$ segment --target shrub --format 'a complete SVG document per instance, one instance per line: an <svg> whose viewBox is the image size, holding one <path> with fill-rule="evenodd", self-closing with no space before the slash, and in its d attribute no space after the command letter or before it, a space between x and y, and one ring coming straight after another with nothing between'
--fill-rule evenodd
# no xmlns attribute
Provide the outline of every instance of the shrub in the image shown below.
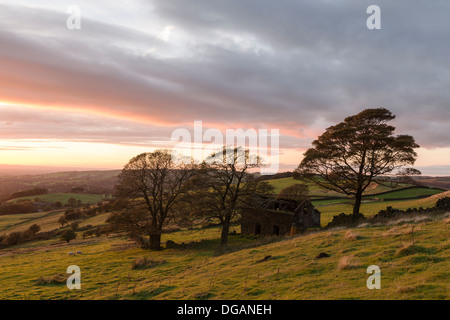
<svg viewBox="0 0 450 320"><path fill-rule="evenodd" d="M21 232L13 232L9 234L8 234L3 241L3 243L7 246L11 246L19 244L23 242L24 240L23 233Z"/></svg>
<svg viewBox="0 0 450 320"><path fill-rule="evenodd" d="M79 223L77 222L72 222L70 226L70 227L73 231L77 231L79 227Z"/></svg>

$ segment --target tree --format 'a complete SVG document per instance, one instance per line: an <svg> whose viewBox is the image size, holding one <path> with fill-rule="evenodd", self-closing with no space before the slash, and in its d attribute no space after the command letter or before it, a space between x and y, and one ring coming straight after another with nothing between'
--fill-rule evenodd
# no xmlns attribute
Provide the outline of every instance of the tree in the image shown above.
<svg viewBox="0 0 450 320"><path fill-rule="evenodd" d="M70 241L76 238L76 234L73 230L69 229L63 232L61 236L61 240L65 241L69 244Z"/></svg>
<svg viewBox="0 0 450 320"><path fill-rule="evenodd" d="M23 238L27 240L33 240L36 236L36 235L41 229L39 225L35 224L32 224L23 234Z"/></svg>
<svg viewBox="0 0 450 320"><path fill-rule="evenodd" d="M68 223L68 222L64 216L60 216L60 217L57 222L61 224L61 228L62 227L66 224Z"/></svg>
<svg viewBox="0 0 450 320"><path fill-rule="evenodd" d="M391 186L395 183L405 181L397 178L420 174L418 170L404 167L415 163L417 155L414 149L419 147L412 136L406 135L393 135L395 128L387 123L396 117L389 110L382 108L364 110L358 114L348 117L342 122L329 128L312 143L313 147L308 149L304 154L304 158L296 170L296 177L311 181L324 188L354 197L353 214L359 213L363 193L371 183L387 184ZM391 178L396 175L397 179Z"/></svg>
<svg viewBox="0 0 450 320"><path fill-rule="evenodd" d="M241 148L223 147L222 150L212 154L207 160L208 164L204 164L197 186L196 194L192 197L199 207L197 209L200 214L209 218L214 218L218 220L222 229L220 244L222 249L226 248L228 240L228 236L231 222L238 215L240 210L250 207L254 207L261 199L261 197L268 196L273 192L273 187L265 181L257 180L249 171L262 166L262 159Z"/></svg>
<svg viewBox="0 0 450 320"><path fill-rule="evenodd" d="M77 200L74 198L72 197L68 199L67 206L72 207L76 207L77 205Z"/></svg>
<svg viewBox="0 0 450 320"><path fill-rule="evenodd" d="M74 231L78 230L79 226L79 223L75 221L76 222L72 222L70 226L70 228Z"/></svg>
<svg viewBox="0 0 450 320"><path fill-rule="evenodd" d="M295 184L285 188L280 191L277 197L280 199L285 199L294 200L298 202L308 199L309 189L307 185L303 184Z"/></svg>
<svg viewBox="0 0 450 320"><path fill-rule="evenodd" d="M116 225L120 229L125 230L144 247L154 250L160 249L162 231L170 216L174 214L175 204L181 199L181 195L186 192L185 184L195 173L195 169L189 159L176 158L167 150L157 150L151 153L143 153L131 159L126 165L119 176L115 194L119 198L128 198L133 200L131 205L121 213L110 217L109 222ZM150 236L150 243L146 242L145 236Z"/></svg>

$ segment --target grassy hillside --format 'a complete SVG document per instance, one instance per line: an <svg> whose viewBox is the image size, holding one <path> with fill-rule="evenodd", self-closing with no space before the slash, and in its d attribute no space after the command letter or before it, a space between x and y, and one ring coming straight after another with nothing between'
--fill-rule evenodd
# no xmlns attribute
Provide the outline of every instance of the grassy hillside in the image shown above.
<svg viewBox="0 0 450 320"><path fill-rule="evenodd" d="M82 232L78 232L78 238L68 245L58 239L30 242L0 250L0 299L263 299L448 299L448 281L450 237L449 231L450 215L442 213L390 222L385 225L364 225L350 230L339 229L289 237L251 237L239 235L241 226L236 225L231 229L239 234L230 236L228 254L218 254L220 228L192 229L163 234L162 241L193 242L188 249L166 249L156 252L142 250L122 235L105 236L82 239ZM450 195L450 191L422 188L398 190L364 199L361 212L370 217L388 206L401 209L412 207L433 207L439 198ZM0 234L25 230L36 222L44 232L59 228L58 218L64 214L64 210L47 212L0 216ZM321 221L324 227L335 214L352 212L351 199L340 199L313 201L322 214ZM82 270L82 291L68 291L65 284L67 266L77 264ZM366 288L367 266L378 265L382 273L382 290L370 290ZM80 228L89 224L95 226L104 225L110 213L104 213L80 221ZM282 188L297 181L290 179L278 179L271 182ZM146 261L147 266L132 269L133 263ZM83 251L82 255L68 256L68 251ZM317 254L325 252L330 257L317 259ZM374 186L372 191L383 192L382 186ZM411 244L414 225L414 250ZM324 194L321 190L315 189L316 194ZM371 198L382 199L375 202ZM399 198L406 200L389 200Z"/></svg>
<svg viewBox="0 0 450 320"><path fill-rule="evenodd" d="M309 188L310 194L312 196L336 196L341 197L345 196L343 194L324 189L310 182L306 183L302 181L291 178L282 178L280 179L268 180L267 182L275 188L274 192L278 194L281 190L294 184L300 183L301 184L307 184ZM374 183L368 187L366 194L368 195L375 194L394 190L392 188ZM400 184L394 189L398 189L410 186L405 184Z"/></svg>
<svg viewBox="0 0 450 320"><path fill-rule="evenodd" d="M425 197L441 193L445 191L445 190L438 188L430 188L419 187L415 188L410 188L402 190L394 191L374 196L378 199L383 199L388 200L386 199L412 198Z"/></svg>
<svg viewBox="0 0 450 320"><path fill-rule="evenodd" d="M52 213L48 212L40 212L38 213L17 214L11 215L4 215L0 216L0 234L5 230L11 227L19 225L25 223L35 221L41 221L41 219Z"/></svg>
<svg viewBox="0 0 450 320"><path fill-rule="evenodd" d="M417 187L404 189L412 186L401 184L394 189L378 184L373 184L368 188L361 206L361 212L369 218L388 206L400 209L407 209L411 207L433 207L438 198L447 194L444 190L437 188ZM325 226L332 220L333 216L342 213L351 213L353 206L353 200L342 194L323 189L313 183L308 183L313 205L321 212L321 225ZM283 189L294 184L304 182L290 178L284 178L280 179L270 180L268 182L275 187L276 194ZM319 197L337 197L333 199L323 199Z"/></svg>
<svg viewBox="0 0 450 320"><path fill-rule="evenodd" d="M409 208L417 208L424 207L422 208L432 207L435 205L437 200L442 197L450 197L450 190L421 199L398 200L392 201L387 200L385 201L363 201L360 211L367 217L371 217L388 206L398 209L405 210ZM330 204L321 205L321 203L315 203L316 207L321 213L321 223L323 227L331 221L333 216L342 212L347 213L347 214L352 212L353 204L350 200L335 200Z"/></svg>
<svg viewBox="0 0 450 320"><path fill-rule="evenodd" d="M236 251L222 255L216 255L219 232L217 228L198 230L188 230L165 235L162 241L172 240L179 242L199 241L196 245L184 250L174 249L151 252L140 249L123 237L103 237L83 240L79 239L68 245L53 240L25 245L12 249L0 251L0 299L222 299L448 299L449 243L449 214L399 222L384 226L364 226L350 230L324 231L312 234L292 237L255 239L239 236L230 236L230 246ZM58 275L64 274L67 266L77 264L82 271L82 290L68 292L64 282L57 284ZM374 264L381 268L381 290L368 290L366 286L366 268ZM145 268L132 270L132 262L144 258L152 262ZM68 256L67 251L81 250L84 255ZM414 253L411 244L411 229L414 224ZM331 257L319 259L315 257L323 251ZM272 256L266 261L261 261L265 256ZM44 284L53 279L55 283Z"/></svg>
<svg viewBox="0 0 450 320"><path fill-rule="evenodd" d="M98 202L102 199L102 195L94 194L89 194L67 193L55 193L51 194L48 194L36 196L28 196L12 199L7 202L15 202L23 200L33 200L38 197L41 201L46 202L54 203L58 201L62 203L62 204L66 204L70 198L73 198L80 201L85 204L94 203Z"/></svg>

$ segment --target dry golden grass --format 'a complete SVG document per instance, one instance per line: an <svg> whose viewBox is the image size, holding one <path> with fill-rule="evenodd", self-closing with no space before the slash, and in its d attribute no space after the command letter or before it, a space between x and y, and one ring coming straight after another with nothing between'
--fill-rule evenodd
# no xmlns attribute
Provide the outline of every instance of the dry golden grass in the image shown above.
<svg viewBox="0 0 450 320"><path fill-rule="evenodd" d="M349 231L346 232L345 237L346 240L353 241L360 239L360 236L354 233L349 230Z"/></svg>
<svg viewBox="0 0 450 320"><path fill-rule="evenodd" d="M37 280L35 281L36 285L42 285L61 284L66 283L68 276L69 275L61 273L53 276L42 276Z"/></svg>
<svg viewBox="0 0 450 320"><path fill-rule="evenodd" d="M359 259L358 259L353 255L349 255L351 256L345 256L343 257L339 260L337 268L339 271L344 270L352 269L361 266Z"/></svg>
<svg viewBox="0 0 450 320"><path fill-rule="evenodd" d="M414 244L413 242L407 242L409 243L405 243L399 248L398 248L395 254L397 256L402 256L410 254L413 252Z"/></svg>
<svg viewBox="0 0 450 320"><path fill-rule="evenodd" d="M143 269L150 268L166 263L166 261L162 260L156 260L152 258L149 258L145 257L141 259L136 259L132 264L132 269Z"/></svg>
<svg viewBox="0 0 450 320"><path fill-rule="evenodd" d="M415 291L416 290L416 286L400 286L399 288L398 286L396 292L401 294L404 293L410 293Z"/></svg>
<svg viewBox="0 0 450 320"><path fill-rule="evenodd" d="M392 228L381 234L384 237L396 236L411 235L413 231L412 226L410 225L406 225L402 226L397 226ZM421 230L420 226L414 225L414 232L417 232Z"/></svg>

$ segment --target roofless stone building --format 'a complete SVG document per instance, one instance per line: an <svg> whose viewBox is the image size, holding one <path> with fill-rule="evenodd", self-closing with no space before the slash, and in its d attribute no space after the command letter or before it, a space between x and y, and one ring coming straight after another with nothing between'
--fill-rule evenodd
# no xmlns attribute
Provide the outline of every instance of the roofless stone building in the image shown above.
<svg viewBox="0 0 450 320"><path fill-rule="evenodd" d="M312 204L309 200L299 202L292 200L280 199L274 200L265 200L260 207L245 209L241 214L241 233L248 235L284 235L304 230L307 228L320 227L320 213Z"/></svg>

